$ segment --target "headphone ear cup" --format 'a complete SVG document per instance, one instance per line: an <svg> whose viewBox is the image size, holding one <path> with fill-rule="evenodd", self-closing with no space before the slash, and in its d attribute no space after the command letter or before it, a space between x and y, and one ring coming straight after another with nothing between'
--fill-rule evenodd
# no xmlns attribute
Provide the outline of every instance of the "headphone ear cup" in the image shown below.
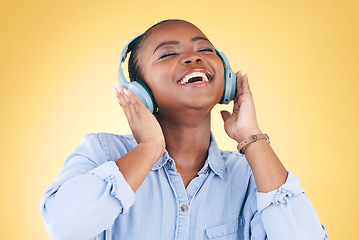
<svg viewBox="0 0 359 240"><path fill-rule="evenodd" d="M136 81L131 82L127 85L127 89L133 92L142 102L152 113L156 113L155 112L157 108L157 104L156 103L153 95L152 92L148 86L144 81L140 80L136 80Z"/></svg>
<svg viewBox="0 0 359 240"><path fill-rule="evenodd" d="M236 86L237 84L236 75L232 70L231 68L228 60L224 53L219 51L220 50L216 49L216 53L221 59L223 63L224 69L224 88L222 97L220 101L218 102L221 104L227 104L232 100L234 100L236 92Z"/></svg>
<svg viewBox="0 0 359 240"><path fill-rule="evenodd" d="M232 100L234 100L236 91L237 80L236 79L236 74L233 72L231 68L225 67L224 68L224 75L225 73L224 80L224 89L222 97L220 101L218 102L221 104L227 104Z"/></svg>
<svg viewBox="0 0 359 240"><path fill-rule="evenodd" d="M131 52L133 48L137 41L141 38L142 34L140 34L140 35L136 37L125 46L121 53L119 70L118 73L118 78L120 86L121 86L133 92L143 103L152 113L155 113L157 106L153 95L152 92L148 86L145 82L141 80L137 80L132 82L128 82L123 72L122 64L125 62L126 55L130 52Z"/></svg>

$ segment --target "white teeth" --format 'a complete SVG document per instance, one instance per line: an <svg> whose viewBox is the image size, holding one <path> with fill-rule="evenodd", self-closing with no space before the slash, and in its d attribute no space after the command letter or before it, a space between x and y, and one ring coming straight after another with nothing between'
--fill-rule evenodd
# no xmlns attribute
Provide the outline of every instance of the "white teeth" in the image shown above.
<svg viewBox="0 0 359 240"><path fill-rule="evenodd" d="M181 80L180 79L179 84L184 84L188 82L189 80L190 79L196 77L201 77L203 82L207 82L209 81L206 75L202 72L193 72L187 75Z"/></svg>

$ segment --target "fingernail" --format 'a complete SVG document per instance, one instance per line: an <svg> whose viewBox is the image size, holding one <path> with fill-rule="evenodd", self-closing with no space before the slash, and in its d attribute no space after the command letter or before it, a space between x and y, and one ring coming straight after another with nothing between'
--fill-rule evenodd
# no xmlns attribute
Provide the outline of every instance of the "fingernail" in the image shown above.
<svg viewBox="0 0 359 240"><path fill-rule="evenodd" d="M123 90L126 95L130 94L129 93L128 90L124 88L124 90Z"/></svg>
<svg viewBox="0 0 359 240"><path fill-rule="evenodd" d="M240 71L239 72L242 76L242 71Z"/></svg>
<svg viewBox="0 0 359 240"><path fill-rule="evenodd" d="M114 89L116 88L112 86L112 89L114 93L117 93L116 89Z"/></svg>
<svg viewBox="0 0 359 240"><path fill-rule="evenodd" d="M117 91L120 92L121 92L121 88L120 90L119 86L116 86Z"/></svg>

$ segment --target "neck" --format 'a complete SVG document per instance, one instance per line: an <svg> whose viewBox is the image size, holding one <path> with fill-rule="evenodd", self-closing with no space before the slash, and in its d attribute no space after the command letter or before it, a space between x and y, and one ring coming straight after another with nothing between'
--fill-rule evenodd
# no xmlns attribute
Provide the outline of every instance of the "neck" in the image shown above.
<svg viewBox="0 0 359 240"><path fill-rule="evenodd" d="M210 112L201 116L197 116L186 114L186 116L177 116L174 118L165 118L158 113L157 118L162 128L166 143L166 148L170 156L174 159L176 166L178 172L193 172L197 173L202 168L207 157L210 141Z"/></svg>

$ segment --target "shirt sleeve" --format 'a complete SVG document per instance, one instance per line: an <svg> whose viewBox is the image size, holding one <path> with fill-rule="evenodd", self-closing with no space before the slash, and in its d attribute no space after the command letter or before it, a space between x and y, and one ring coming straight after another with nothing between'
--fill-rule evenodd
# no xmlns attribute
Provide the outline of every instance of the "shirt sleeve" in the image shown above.
<svg viewBox="0 0 359 240"><path fill-rule="evenodd" d="M111 226L119 214L126 214L135 201L135 197L134 193L119 170L115 162L109 160L108 153L108 149L103 148L107 146L100 139L98 134L89 134L83 138L81 143L69 156L66 160L62 171L53 184L47 188L41 200L41 213L45 223L46 228L51 238L55 240L59 239L76 240L87 239L92 239Z"/></svg>
<svg viewBox="0 0 359 240"><path fill-rule="evenodd" d="M266 193L257 192L257 206L258 212L261 217L262 223L268 239L285 240L289 239L294 240L306 239L307 240L324 240L328 239L325 227L321 223L319 218L313 206L305 194L305 189L300 186L300 179L288 172L288 176L286 181L279 189Z"/></svg>

